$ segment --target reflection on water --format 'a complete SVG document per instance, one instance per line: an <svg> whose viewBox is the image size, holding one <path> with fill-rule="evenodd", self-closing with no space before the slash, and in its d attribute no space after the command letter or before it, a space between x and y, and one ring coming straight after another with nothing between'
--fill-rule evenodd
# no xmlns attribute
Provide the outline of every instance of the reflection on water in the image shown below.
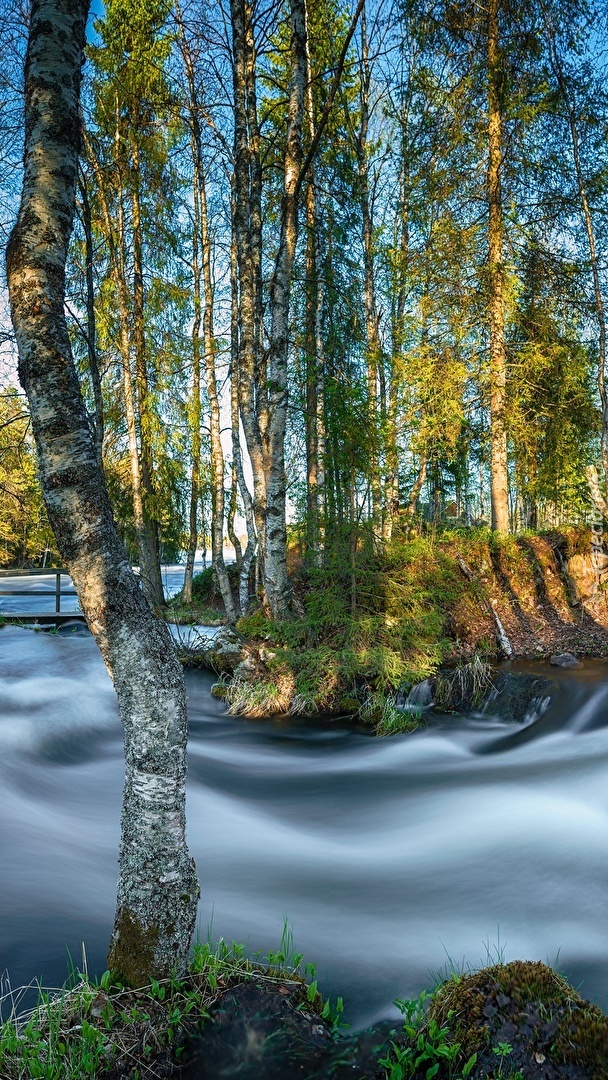
<svg viewBox="0 0 608 1080"><path fill-rule="evenodd" d="M598 662L574 673L558 674L562 692L550 710L528 730L474 717L438 719L414 735L378 741L351 729L300 720L253 722L223 716L223 706L208 695L211 678L197 671L188 674L191 739L188 816L190 841L202 883L200 932L247 942L252 950L276 948L287 917L298 950L317 963L323 988L344 994L352 1023L365 1024L390 1011L392 998L417 992L450 963L481 962L501 944L505 957L556 960L584 994L607 1006L608 936L604 914L608 884L607 669ZM65 979L68 952L78 964L84 939L91 970L102 971L113 912L122 776L122 740L111 686L92 638L4 628L0 635L0 969L8 967L13 986L37 976L50 985Z"/></svg>

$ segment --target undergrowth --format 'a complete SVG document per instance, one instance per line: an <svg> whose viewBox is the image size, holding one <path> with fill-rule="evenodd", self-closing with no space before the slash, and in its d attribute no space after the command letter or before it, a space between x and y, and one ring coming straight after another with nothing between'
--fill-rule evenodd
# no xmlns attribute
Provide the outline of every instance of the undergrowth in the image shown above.
<svg viewBox="0 0 608 1080"><path fill-rule="evenodd" d="M468 586L453 559L448 558L442 548L426 538L393 543L389 551L380 554L363 546L349 565L337 557L322 568L303 567L295 586L301 610L300 618L275 622L258 611L239 620L237 630L252 642L272 643L274 654L266 663L265 679L276 686L278 700L285 698L288 684L292 682L290 702L300 702L307 712L349 711L340 707L345 698L358 704L351 711L382 733L413 728L416 718L395 708L395 693L399 688L406 689L432 675L452 647L446 633L449 614ZM236 712L241 702L259 697L260 690L240 686L226 696Z"/></svg>
<svg viewBox="0 0 608 1080"><path fill-rule="evenodd" d="M300 991L302 1003L317 1012L332 1030L339 1026L343 1008L342 998L333 1004L318 993L314 964L303 966L303 956L294 952L284 931L280 948L264 957L247 958L243 946L221 940L213 947L209 942L196 944L186 977L151 982L148 986L134 990L123 987L107 971L98 982L83 974L74 974L64 989L53 993L39 988L37 1006L22 1014L17 1009L25 990L9 992L0 1002L0 1009L9 1016L0 1022L0 1075L3 1080L84 1080L95 1077L101 1078L111 1069L114 1075L150 1080L159 1075L155 1067L161 1057L177 1067L185 1040L201 1032L209 1007L222 991L249 978L280 984L292 984Z"/></svg>

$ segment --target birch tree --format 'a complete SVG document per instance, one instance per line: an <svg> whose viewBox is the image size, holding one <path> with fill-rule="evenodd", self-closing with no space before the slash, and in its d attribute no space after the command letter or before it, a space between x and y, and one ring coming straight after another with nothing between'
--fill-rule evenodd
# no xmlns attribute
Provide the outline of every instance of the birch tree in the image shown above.
<svg viewBox="0 0 608 1080"><path fill-rule="evenodd" d="M185 969L196 913L199 886L185 840L185 790L187 719L183 677L167 627L157 619L134 577L116 528L95 452L70 347L64 309L66 255L73 222L79 151L79 90L88 0L33 0L25 73L25 138L23 187L19 212L7 249L7 272L12 316L18 345L20 380L29 400L44 498L62 559L69 570L87 620L115 686L124 731L126 764L117 904L107 966L131 985L140 985Z"/></svg>

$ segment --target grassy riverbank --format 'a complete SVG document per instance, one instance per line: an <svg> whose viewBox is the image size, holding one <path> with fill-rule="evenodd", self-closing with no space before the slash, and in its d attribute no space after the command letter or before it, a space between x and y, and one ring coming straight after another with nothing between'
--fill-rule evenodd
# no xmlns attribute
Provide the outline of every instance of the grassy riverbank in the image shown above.
<svg viewBox="0 0 608 1080"><path fill-rule="evenodd" d="M293 584L298 617L280 622L270 620L261 608L236 623L250 663L236 679L224 678L215 692L224 696L231 711L252 717L287 712L308 714L334 712L355 713L382 734L414 725L415 718L395 708L397 697L445 665L497 660L509 656L541 659L564 649L585 656L608 655L608 609L604 578L591 564L591 536L586 529L571 529L498 538L487 530L455 530L432 536L397 539L381 552L362 544L355 551L327 554L324 567L313 567L293 554ZM200 605L214 599L211 570L198 581L199 598L189 614L200 619ZM176 608L184 618L188 613L177 599Z"/></svg>
<svg viewBox="0 0 608 1080"><path fill-rule="evenodd" d="M187 978L157 982L136 991L114 984L107 972L98 983L82 976L74 977L69 988L53 996L41 993L39 1003L30 1013L5 1019L0 1030L0 1069L3 1080L87 1080L157 1080L161 1077L229 1076L235 1067L244 1080L268 1080L300 1076L318 1080L366 1080L466 1080L526 1080L530 1077L606 1080L608 1076L608 1019L587 1002L555 971L537 962L498 963L480 971L453 974L432 991L423 991L417 999L396 1001L403 1018L352 1037L343 1030L341 999L334 1006L320 997L312 968L302 968L302 957L276 952L264 962L246 959L242 947L221 943L214 948L197 945ZM214 1059L216 1072L207 1071Z"/></svg>

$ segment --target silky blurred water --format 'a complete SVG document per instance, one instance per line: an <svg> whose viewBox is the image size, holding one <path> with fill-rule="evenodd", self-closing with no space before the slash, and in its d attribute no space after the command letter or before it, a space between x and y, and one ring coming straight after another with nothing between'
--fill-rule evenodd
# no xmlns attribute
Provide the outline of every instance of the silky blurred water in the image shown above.
<svg viewBox="0 0 608 1080"><path fill-rule="evenodd" d="M246 943L252 952L277 947L286 918L298 950L317 965L322 989L344 995L350 1022L359 1027L391 1013L393 998L420 992L444 968L503 956L554 961L583 992L605 1008L608 998L608 927L605 915L608 893L608 666L591 661L576 672L555 673L562 689L550 710L524 728L490 718L437 718L416 734L378 740L345 725L290 719L255 722L223 716L223 706L208 695L212 677L195 671L187 674L191 726L188 819L189 837L202 885L199 931ZM7 968L13 987L39 977L46 985L59 985L67 976L68 952L79 965L84 940L90 971L102 972L113 913L122 777L122 740L113 691L94 642L86 631L55 635L4 626L0 631L0 971Z"/></svg>

